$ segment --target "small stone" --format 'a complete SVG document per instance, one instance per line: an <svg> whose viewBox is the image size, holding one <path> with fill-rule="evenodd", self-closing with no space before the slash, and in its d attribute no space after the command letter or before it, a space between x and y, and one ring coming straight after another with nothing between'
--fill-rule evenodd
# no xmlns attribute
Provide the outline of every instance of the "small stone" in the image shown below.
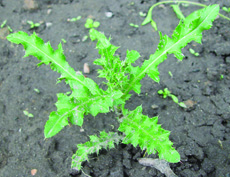
<svg viewBox="0 0 230 177"><path fill-rule="evenodd" d="M186 109L192 110L193 109L194 109L196 102L193 101L189 99L189 100L184 101L183 103L186 105Z"/></svg>
<svg viewBox="0 0 230 177"><path fill-rule="evenodd" d="M33 169L32 168L31 173L32 176L36 175L37 171L37 169Z"/></svg>
<svg viewBox="0 0 230 177"><path fill-rule="evenodd" d="M155 105L151 105L151 108L154 109L154 110L159 108L159 106L154 104Z"/></svg>
<svg viewBox="0 0 230 177"><path fill-rule="evenodd" d="M52 9L48 9L47 12L48 16L52 11Z"/></svg>
<svg viewBox="0 0 230 177"><path fill-rule="evenodd" d="M110 18L114 15L113 14L112 12L105 12L106 17Z"/></svg>
<svg viewBox="0 0 230 177"><path fill-rule="evenodd" d="M46 22L46 26L47 28L53 25L52 24L51 22L50 22Z"/></svg>
<svg viewBox="0 0 230 177"><path fill-rule="evenodd" d="M34 10L38 9L38 5L36 1L34 0L24 0L24 7L23 5L24 9L29 10Z"/></svg>
<svg viewBox="0 0 230 177"><path fill-rule="evenodd" d="M90 69L88 63L84 63L84 65L83 69L84 73L90 74L88 73L90 73Z"/></svg>

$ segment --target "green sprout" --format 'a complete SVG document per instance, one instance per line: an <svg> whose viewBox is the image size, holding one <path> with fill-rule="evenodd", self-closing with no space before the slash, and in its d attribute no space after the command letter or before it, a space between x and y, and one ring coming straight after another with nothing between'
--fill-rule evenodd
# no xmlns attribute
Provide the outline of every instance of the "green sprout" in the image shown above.
<svg viewBox="0 0 230 177"><path fill-rule="evenodd" d="M230 8L224 7L222 7L222 11L223 10L228 13L230 12Z"/></svg>
<svg viewBox="0 0 230 177"><path fill-rule="evenodd" d="M146 13L145 13L141 11L140 10L139 15L142 17L146 17Z"/></svg>
<svg viewBox="0 0 230 177"><path fill-rule="evenodd" d="M40 90L36 88L34 88L34 91L38 93L40 93Z"/></svg>
<svg viewBox="0 0 230 177"><path fill-rule="evenodd" d="M91 19L87 19L85 24L85 28L96 28L100 26L100 22L96 21L94 21Z"/></svg>
<svg viewBox="0 0 230 177"><path fill-rule="evenodd" d="M129 25L132 27L139 28L139 25L131 23Z"/></svg>
<svg viewBox="0 0 230 177"><path fill-rule="evenodd" d="M180 9L179 4L175 5L171 5L171 6L176 14L176 15L178 18L178 19L182 20L186 19L185 18L181 10Z"/></svg>
<svg viewBox="0 0 230 177"><path fill-rule="evenodd" d="M127 5L132 6L136 3L132 2Z"/></svg>
<svg viewBox="0 0 230 177"><path fill-rule="evenodd" d="M7 25L8 30L11 32L13 32L13 29L11 27Z"/></svg>
<svg viewBox="0 0 230 177"><path fill-rule="evenodd" d="M168 89L168 88L163 89L165 90L160 90L159 89L158 94L160 94L164 97L163 98L171 97L173 101L181 107L186 108L188 107L182 102L179 102L177 97L175 95L171 94L171 93Z"/></svg>
<svg viewBox="0 0 230 177"><path fill-rule="evenodd" d="M69 19L66 20L69 22L75 22L81 19L83 17L79 16L78 17Z"/></svg>
<svg viewBox="0 0 230 177"><path fill-rule="evenodd" d="M32 21L28 21L26 22L30 25L30 29L36 28L40 26L40 23L35 23Z"/></svg>
<svg viewBox="0 0 230 177"><path fill-rule="evenodd" d="M195 56L199 56L199 53L195 52L195 50L191 48L189 48L190 53L194 55Z"/></svg>
<svg viewBox="0 0 230 177"><path fill-rule="evenodd" d="M30 113L26 110L23 111L24 115L25 115L30 118L33 117L34 117L34 115Z"/></svg>
<svg viewBox="0 0 230 177"><path fill-rule="evenodd" d="M4 20L1 25L1 29L2 28L6 25L7 21L8 20Z"/></svg>
<svg viewBox="0 0 230 177"><path fill-rule="evenodd" d="M224 79L224 75L221 74L220 76L220 80Z"/></svg>
<svg viewBox="0 0 230 177"><path fill-rule="evenodd" d="M61 39L63 43L64 43L68 42L63 38Z"/></svg>
<svg viewBox="0 0 230 177"><path fill-rule="evenodd" d="M6 26L7 20L4 20L1 25L0 27L3 28ZM13 32L12 28L8 25L7 26L7 27L9 31L9 32Z"/></svg>
<svg viewBox="0 0 230 177"><path fill-rule="evenodd" d="M170 70L168 73L171 77L172 79L173 75L171 71Z"/></svg>

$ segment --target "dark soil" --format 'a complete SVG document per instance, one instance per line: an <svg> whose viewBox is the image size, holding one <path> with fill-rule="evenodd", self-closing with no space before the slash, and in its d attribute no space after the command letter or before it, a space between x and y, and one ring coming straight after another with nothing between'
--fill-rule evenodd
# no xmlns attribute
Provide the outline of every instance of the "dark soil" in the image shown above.
<svg viewBox="0 0 230 177"><path fill-rule="evenodd" d="M142 82L142 93L139 95L133 94L126 107L132 110L142 103L144 113L150 117L158 115L163 128L171 131L170 139L181 155L181 162L176 164L169 164L177 176L186 177L229 177L230 173L230 22L222 18L218 18L211 29L204 32L202 44L191 43L182 50L186 58L180 63L173 55L169 55L167 60L159 66L161 80L159 84L154 83L151 79L145 78ZM105 114L100 114L95 117L85 116L83 127L73 126L67 127L54 137L44 140L43 129L51 111L55 111L56 93L69 91L68 86L63 83L55 85L59 74L55 73L47 66L36 67L38 60L33 57L22 59L24 52L22 46L12 44L2 37L0 41L0 140L0 177L20 177L31 176L31 169L37 169L36 177L61 177L74 176L74 171L70 169L72 154L77 150L76 145L87 141L89 135L96 134L101 130L114 131L119 126L113 113ZM96 43L88 40L83 43L82 39L89 31L83 27L87 17L92 17L101 23L99 30L112 37L111 43L120 47L118 54L124 59L127 49L140 51L141 57L136 64L141 65L146 58L155 51L159 40L159 36L150 25L135 28L128 25L132 23L140 25L144 18L139 15L140 11L147 12L150 6L157 2L156 0L45 0L37 1L38 6L31 10L25 9L23 0L0 0L0 23L7 19L7 24L15 31L21 30L31 34L30 26L25 21L30 20L37 22L44 21L35 31L45 41L50 41L55 50L63 38L67 41L63 46L67 60L74 69L82 71L84 63L89 63L91 71L87 76L100 83L96 71L98 67L93 64L94 59L100 57L95 49ZM82 177L86 174L97 177L118 177L127 176L134 177L165 176L158 171L150 167L144 167L137 162L137 158L143 157L143 152L138 148L121 144L114 149L108 151L102 150L99 155L92 155L89 162L84 163L83 173L75 175ZM170 6L166 6L155 8L154 17L160 30L164 34L171 35L179 21ZM156 92L166 87L182 101L189 101L195 104L187 110L181 108L170 99L164 99ZM226 6L230 7L230 0L212 0L208 1L200 0L199 2L206 4L220 3L220 7ZM194 6L182 7L185 16L199 8ZM76 22L67 22L68 18L78 17L82 15L82 19ZM189 47L194 49L200 54L197 58L189 52ZM29 118L23 114L24 109L33 114L34 118ZM112 12L113 16L110 18L105 15L106 12ZM40 93L34 92L35 88L40 90ZM221 10L224 15L230 15ZM170 70L174 77L168 74Z"/></svg>

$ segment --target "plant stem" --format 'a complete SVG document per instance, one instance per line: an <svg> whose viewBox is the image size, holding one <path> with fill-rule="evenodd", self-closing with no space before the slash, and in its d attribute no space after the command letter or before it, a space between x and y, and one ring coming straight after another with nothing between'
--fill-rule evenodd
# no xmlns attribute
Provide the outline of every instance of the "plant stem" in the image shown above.
<svg viewBox="0 0 230 177"><path fill-rule="evenodd" d="M183 3L195 5L203 7L207 7L208 6L200 3L190 1L186 1L174 0L170 0L172 1L167 1L159 2L150 7L149 12L148 10L148 14L151 13L152 15L152 12L153 8L161 4L176 3ZM228 17L223 15L224 14L219 13L219 16L225 19L230 21L230 17L229 19Z"/></svg>

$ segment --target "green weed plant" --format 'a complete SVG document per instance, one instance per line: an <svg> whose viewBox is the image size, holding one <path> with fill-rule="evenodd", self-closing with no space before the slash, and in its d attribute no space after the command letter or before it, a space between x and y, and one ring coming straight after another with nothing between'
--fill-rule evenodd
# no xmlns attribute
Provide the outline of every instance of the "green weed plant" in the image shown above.
<svg viewBox="0 0 230 177"><path fill-rule="evenodd" d="M70 86L71 92L57 94L58 99L56 103L57 110L50 113L49 119L46 123L44 131L44 135L46 139L54 136L66 126L70 124L76 125L81 127L84 122L84 117L89 114L95 117L100 113L115 112L114 118L119 122L119 127L117 131L111 132L101 131L99 136L93 135L89 136L90 140L82 144L78 144L76 153L72 157L72 168L79 170L82 168L82 162L89 160L89 155L93 153L98 153L102 148L109 149L114 148L116 144L122 143L125 144L131 144L135 147L139 146L141 150L145 150L149 154L158 154L159 158L171 163L176 163L180 161L180 155L173 146L173 144L169 139L170 131L163 129L158 123L158 117L149 117L143 114L141 105L133 110L125 109L125 103L131 98L131 90L140 95L142 86L140 82L146 75L156 82L160 82L158 67L159 64L166 60L168 54L174 54L177 59L182 60L184 56L181 51L189 42L194 41L201 44L202 36L202 32L211 28L212 23L217 16L219 11L219 5L212 5L202 9L198 10L192 13L183 20L181 20L171 36L163 35L159 31L160 41L154 54L152 54L145 60L141 66L133 66L136 60L140 59L140 55L136 50L127 51L126 58L122 61L115 53L119 47L112 45L107 37L102 33L94 28L99 26L99 22L94 22L88 19L85 26L89 29L89 35L92 41L97 41L96 47L101 58L95 60L94 64L102 67L98 71L98 77L107 79L103 83L107 89L103 89L94 81L88 77L86 78L81 72L77 72L70 66L66 60L61 43L58 45L58 49L54 51L49 42L45 43L35 32L30 36L26 33L22 31L8 35L7 39L11 42L17 44L23 44L25 51L25 58L31 55L36 57L40 62L37 66L46 65L50 65L51 69L61 74L57 82L63 81ZM96 122L96 119L91 120Z"/></svg>
<svg viewBox="0 0 230 177"><path fill-rule="evenodd" d="M187 108L185 104L183 102L179 102L178 98L169 91L168 88L164 88L164 90L159 90L158 93L159 94L163 96L163 98L171 97L174 102L180 106L184 108Z"/></svg>

